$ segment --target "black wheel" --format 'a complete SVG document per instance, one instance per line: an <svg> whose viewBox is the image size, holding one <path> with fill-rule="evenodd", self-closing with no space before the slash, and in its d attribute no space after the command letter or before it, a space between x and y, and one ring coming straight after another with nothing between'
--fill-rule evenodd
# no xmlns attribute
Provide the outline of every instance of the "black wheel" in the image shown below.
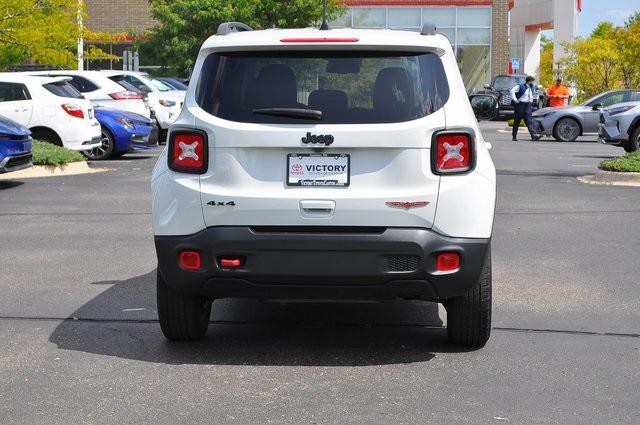
<svg viewBox="0 0 640 425"><path fill-rule="evenodd" d="M157 306L160 325L163 333L168 340L181 341L191 341L203 339L206 333L210 319L211 307L212 301L206 298L182 293L172 288L166 283L158 270L157 273Z"/></svg>
<svg viewBox="0 0 640 425"><path fill-rule="evenodd" d="M62 142L57 134L52 130L45 128L34 128L36 129L31 129L32 135L33 140L37 140L53 144L57 146L63 146Z"/></svg>
<svg viewBox="0 0 640 425"><path fill-rule="evenodd" d="M445 303L447 314L447 334L450 342L471 347L483 347L490 337L491 327L492 284L491 263L491 255L489 250L480 278L475 286L465 295L449 299Z"/></svg>
<svg viewBox="0 0 640 425"><path fill-rule="evenodd" d="M105 160L111 158L113 155L115 147L115 143L114 138L109 130L102 126L101 131L101 146L92 149L87 151L83 151L83 154L88 158L94 160Z"/></svg>
<svg viewBox="0 0 640 425"><path fill-rule="evenodd" d="M622 144L625 151L631 153L640 150L640 125L633 130L628 140Z"/></svg>
<svg viewBox="0 0 640 425"><path fill-rule="evenodd" d="M559 141L568 142L573 142L580 136L582 132L579 124L574 118L566 117L557 121L554 127L553 134L554 138Z"/></svg>

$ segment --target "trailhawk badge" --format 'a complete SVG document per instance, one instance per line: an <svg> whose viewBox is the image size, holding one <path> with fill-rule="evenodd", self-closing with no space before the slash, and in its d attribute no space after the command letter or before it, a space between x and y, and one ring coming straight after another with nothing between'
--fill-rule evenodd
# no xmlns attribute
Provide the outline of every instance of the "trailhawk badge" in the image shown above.
<svg viewBox="0 0 640 425"><path fill-rule="evenodd" d="M388 206L394 208L402 208L407 210L413 208L424 207L428 206L431 202L424 201L412 202L392 201L384 203Z"/></svg>

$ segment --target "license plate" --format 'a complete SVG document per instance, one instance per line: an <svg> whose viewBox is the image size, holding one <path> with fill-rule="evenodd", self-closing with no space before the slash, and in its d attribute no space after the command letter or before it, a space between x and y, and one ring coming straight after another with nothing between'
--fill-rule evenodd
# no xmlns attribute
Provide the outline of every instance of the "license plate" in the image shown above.
<svg viewBox="0 0 640 425"><path fill-rule="evenodd" d="M350 185L350 155L346 154L288 154L287 159L287 185L292 186L324 186L345 187Z"/></svg>

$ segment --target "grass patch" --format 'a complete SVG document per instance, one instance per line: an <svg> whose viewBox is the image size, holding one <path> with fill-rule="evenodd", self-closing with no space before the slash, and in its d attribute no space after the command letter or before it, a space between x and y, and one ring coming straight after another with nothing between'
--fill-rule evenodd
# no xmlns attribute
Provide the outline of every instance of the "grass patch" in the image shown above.
<svg viewBox="0 0 640 425"><path fill-rule="evenodd" d="M34 140L32 143L33 164L36 165L57 166L75 162L85 161L85 157L81 153L74 151L48 143Z"/></svg>
<svg viewBox="0 0 640 425"><path fill-rule="evenodd" d="M623 172L640 172L640 151L636 151L617 158L602 161L599 166L599 168L606 171Z"/></svg>
<svg viewBox="0 0 640 425"><path fill-rule="evenodd" d="M508 120L507 119L507 124L509 127L513 127L514 123L514 119L512 118ZM520 125L520 127L525 128L526 126L526 124L524 120L521 120Z"/></svg>

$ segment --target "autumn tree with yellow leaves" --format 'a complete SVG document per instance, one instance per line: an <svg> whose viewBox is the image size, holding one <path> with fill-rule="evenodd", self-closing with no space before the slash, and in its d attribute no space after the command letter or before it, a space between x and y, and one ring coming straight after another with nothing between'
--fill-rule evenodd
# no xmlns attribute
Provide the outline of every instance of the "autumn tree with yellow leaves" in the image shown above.
<svg viewBox="0 0 640 425"><path fill-rule="evenodd" d="M76 0L0 0L0 70L5 69L11 65L21 64L30 61L40 64L51 66L72 67L76 61L76 44L80 31L77 21L78 13L85 15L83 2ZM90 46L85 54L88 58L109 56L95 47ZM86 30L83 34L99 38L96 34Z"/></svg>
<svg viewBox="0 0 640 425"><path fill-rule="evenodd" d="M579 91L579 98L583 99L608 90L625 88L629 89L640 88L640 11L628 19L623 27L617 27L608 22L604 22L597 26L588 38L579 38L574 41L564 45L567 55L562 59L561 63L564 74L566 80L574 82Z"/></svg>

